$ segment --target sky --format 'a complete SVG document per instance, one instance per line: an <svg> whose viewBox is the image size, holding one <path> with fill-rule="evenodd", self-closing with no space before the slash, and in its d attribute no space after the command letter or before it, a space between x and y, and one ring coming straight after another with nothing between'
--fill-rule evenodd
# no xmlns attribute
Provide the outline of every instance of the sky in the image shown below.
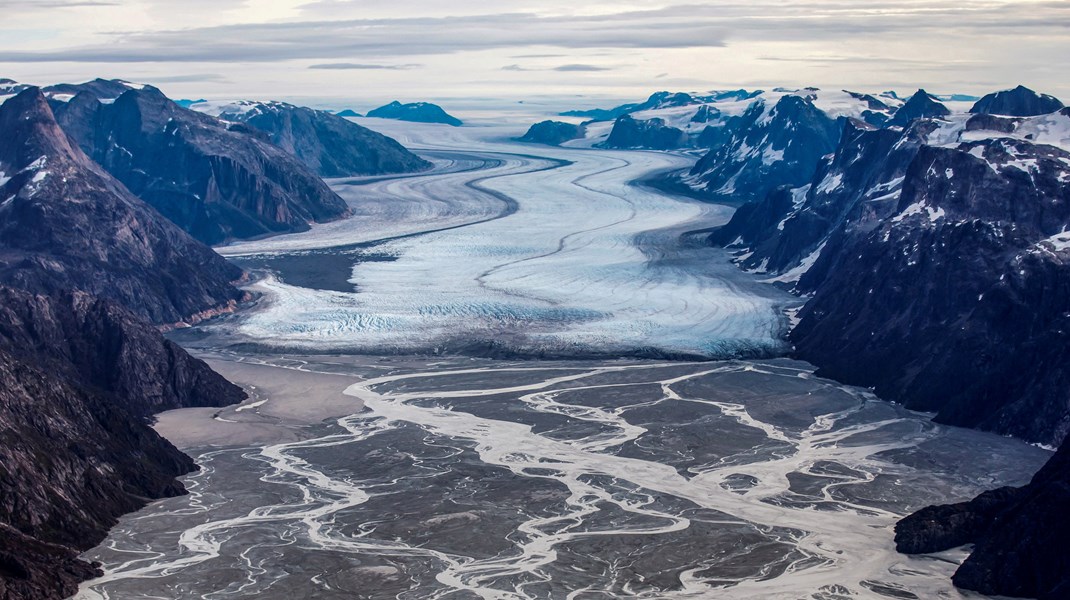
<svg viewBox="0 0 1070 600"><path fill-rule="evenodd" d="M1021 84L1070 100L1070 1L1004 0L759 0L749 1L567 0L468 2L453 0L0 0L0 76L35 84L82 81L100 76L153 84L173 98L305 100L306 104L365 110L389 100L429 100L476 108L482 104L528 102L580 108L642 98L657 90L699 92L720 89L812 86L875 92L893 89L907 94L922 86L932 93L980 94Z"/></svg>

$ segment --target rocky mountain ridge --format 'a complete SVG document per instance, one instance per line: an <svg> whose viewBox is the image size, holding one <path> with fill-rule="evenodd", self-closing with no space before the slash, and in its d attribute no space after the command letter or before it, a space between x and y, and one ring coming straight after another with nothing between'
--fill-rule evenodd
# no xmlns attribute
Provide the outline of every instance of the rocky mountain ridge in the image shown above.
<svg viewBox="0 0 1070 600"><path fill-rule="evenodd" d="M930 552L976 542L977 547L955 576L955 584L991 594L1062 598L1067 591L1066 542L1070 522L1062 511L1070 484L1065 440L1070 430L1070 381L1064 366L1070 357L1070 109L1019 117L996 114L1033 114L1037 105L1054 106L1045 96L1024 90L987 96L966 111L942 113L933 97L915 95L918 116L900 126L893 120L883 128L856 119L847 122L834 152L822 158L806 183L776 187L755 203L743 206L730 222L710 236L713 243L736 248L739 265L809 298L790 333L796 356L818 366L818 374L852 384L873 387L879 396L934 415L938 422L990 430L1062 448L1028 487L987 493L967 504L927 508L900 524L900 549L910 552Z"/></svg>
<svg viewBox="0 0 1070 600"><path fill-rule="evenodd" d="M348 207L318 176L284 150L246 130L235 131L217 119L180 107L151 86L128 90L113 101L105 103L90 91L83 91L66 102L52 103L57 119L67 134L94 160L136 194L201 242L210 244L274 233L308 230L309 223L336 219L348 215Z"/></svg>
<svg viewBox="0 0 1070 600"><path fill-rule="evenodd" d="M290 153L322 177L333 178L357 175L377 175L391 173L412 173L430 168L431 164L411 153L395 140L349 121L339 115L281 102L238 101L220 104L204 102L191 105L194 110L211 115L228 122L242 123L266 134L270 142Z"/></svg>
<svg viewBox="0 0 1070 600"><path fill-rule="evenodd" d="M156 324L174 324L199 314L232 305L242 296L230 283L242 276L241 271L167 221L89 159L61 130L40 90L31 87L0 106L0 129L4 140L0 150L0 254L0 283L39 293L78 289L115 301Z"/></svg>

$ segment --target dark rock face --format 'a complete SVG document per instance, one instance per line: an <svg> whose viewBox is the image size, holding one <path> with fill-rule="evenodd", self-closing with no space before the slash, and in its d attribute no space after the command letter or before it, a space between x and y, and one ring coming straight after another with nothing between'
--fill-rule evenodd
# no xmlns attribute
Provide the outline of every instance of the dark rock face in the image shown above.
<svg viewBox="0 0 1070 600"><path fill-rule="evenodd" d="M462 121L448 114L440 107L434 104L422 102L403 104L397 101L388 104L368 112L366 116L374 118L381 118L423 123L436 123L454 126L462 126Z"/></svg>
<svg viewBox="0 0 1070 600"><path fill-rule="evenodd" d="M1040 94L1023 86L1019 86L1011 90L1007 90L989 94L983 97L971 108L970 112L976 114L989 114L1024 117L1048 114L1059 110L1065 106L1060 100L1050 95Z"/></svg>
<svg viewBox="0 0 1070 600"><path fill-rule="evenodd" d="M579 125L557 121L547 120L532 125L526 133L518 140L523 142L553 145L559 145L567 141L584 138L586 129L583 125Z"/></svg>
<svg viewBox="0 0 1070 600"><path fill-rule="evenodd" d="M952 578L956 586L991 595L1037 598L1041 600L1059 600L1070 597L1070 516L1065 507L1070 506L1070 445L1064 444L1028 485L1021 488L1004 488L982 494L970 502L952 505L928 507L902 520L896 527L897 550L907 553L924 553L942 551L969 543L975 544L974 550Z"/></svg>
<svg viewBox="0 0 1070 600"><path fill-rule="evenodd" d="M691 180L699 187L716 198L738 203L763 199L771 190L784 185L798 186L809 180L822 157L835 150L843 122L832 119L816 107L808 95L785 95L772 108L759 100L741 117L732 121L726 142L707 153L690 172Z"/></svg>
<svg viewBox="0 0 1070 600"><path fill-rule="evenodd" d="M159 331L117 306L80 292L43 296L0 287L0 440L0 550L0 598L35 600L69 596L78 582L94 575L97 570L76 560L74 550L85 550L100 542L121 514L138 509L149 500L184 493L175 477L196 469L191 460L157 435L147 424L152 413L172 407L233 404L244 399L244 393L160 335Z"/></svg>
<svg viewBox="0 0 1070 600"><path fill-rule="evenodd" d="M832 236L850 220L856 223L875 221L894 214L900 188L907 169L927 135L937 125L921 122L901 133L892 129L878 129L857 120L850 120L845 127L839 146L833 156L822 160L809 184L799 188L782 187L770 192L763 200L742 206L727 224L712 234L710 240L712 244L746 249L746 257L738 261L744 269L783 273L809 260L817 261L815 254L831 241L834 249L839 240ZM809 270L819 270L820 264Z"/></svg>
<svg viewBox="0 0 1070 600"><path fill-rule="evenodd" d="M877 394L915 409L936 412L937 422L990 430L1048 444L1061 442L1070 430L1070 374L1061 367L1070 356L1070 249L1056 240L1070 222L1070 154L1054 147L1017 140L995 138L948 147L922 146L908 167L893 217L860 218L827 246L816 266L802 278L798 287L815 295L800 313L801 321L790 335L799 356L819 366L819 373L850 383L875 387Z"/></svg>
<svg viewBox="0 0 1070 600"><path fill-rule="evenodd" d="M41 92L34 87L0 105L0 170L7 173L0 177L0 197L5 199L0 206L0 283L47 294L70 289L83 290L126 306L139 315L158 324L176 323L236 302L242 294L229 283L241 277L241 271L164 219L86 157L59 128Z"/></svg>
<svg viewBox="0 0 1070 600"><path fill-rule="evenodd" d="M179 407L214 406L240 401L244 394L172 342L166 339L153 327L118 305L82 292L71 291L42 296L0 287L0 349L22 356L32 354L39 365L48 365L53 373L63 371L79 381L122 398L125 410L142 417Z"/></svg>
<svg viewBox="0 0 1070 600"><path fill-rule="evenodd" d="M430 164L407 150L393 139L346 120L342 116L279 102L240 102L223 111L218 117L226 121L239 122L266 133L269 140L294 156L322 177L341 177L355 175L371 175L414 172L430 168Z"/></svg>
<svg viewBox="0 0 1070 600"><path fill-rule="evenodd" d="M349 213L346 204L303 164L281 148L242 131L232 131L220 120L179 107L156 89L148 87L126 91L111 104L102 104L91 92L83 92L56 109L56 118L69 136L92 158L135 194L200 241L211 244L268 234L307 230L309 223L336 219Z"/></svg>
<svg viewBox="0 0 1070 600"><path fill-rule="evenodd" d="M988 430L1057 445L1070 431L1070 378L1059 365L1070 357L1070 236L1070 202L1070 154L1035 137L1070 128L1070 114L1026 119L977 116L958 124L917 118L905 129L877 129L854 120L845 129L836 153L821 162L808 185L774 190L761 201L740 209L730 222L710 236L713 243L741 249L738 261L746 269L777 274L776 279L811 297L791 335L798 356L819 366L819 373L848 383L874 387L879 395L918 410L934 412L939 422Z"/></svg>
<svg viewBox="0 0 1070 600"><path fill-rule="evenodd" d="M920 88L911 98L896 111L889 124L896 126L905 127L913 120L921 118L941 118L949 115L951 110Z"/></svg>
<svg viewBox="0 0 1070 600"><path fill-rule="evenodd" d="M659 118L639 120L626 115L617 119L608 138L601 146L607 148L642 148L658 150L668 150L682 147L688 144L688 136L684 131L667 125L664 120Z"/></svg>
<svg viewBox="0 0 1070 600"><path fill-rule="evenodd" d="M0 600L50 600L70 597L77 592L79 583L103 574L98 568L78 559L78 552L68 547L44 542L22 533L8 525L0 524Z"/></svg>
<svg viewBox="0 0 1070 600"><path fill-rule="evenodd" d="M895 539L897 551L908 554L920 554L940 552L976 542L987 534L997 516L1011 503L1020 497L1018 488L1005 487L984 492L971 501L948 505L928 506L901 520L895 527Z"/></svg>

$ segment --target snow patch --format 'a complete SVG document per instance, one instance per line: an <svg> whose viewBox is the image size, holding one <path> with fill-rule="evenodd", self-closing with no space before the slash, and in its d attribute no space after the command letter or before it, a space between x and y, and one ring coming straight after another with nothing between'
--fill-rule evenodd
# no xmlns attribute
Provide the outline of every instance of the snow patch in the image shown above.
<svg viewBox="0 0 1070 600"><path fill-rule="evenodd" d="M797 283L813 266L816 262L824 248L827 242L822 242L813 252L802 260L799 265L791 269L776 277L762 280L763 283Z"/></svg>
<svg viewBox="0 0 1070 600"><path fill-rule="evenodd" d="M935 209L927 205L923 202L916 202L908 207L893 219L892 223L899 223L913 215L927 213L930 222L934 223L945 216L946 214L943 208L939 207Z"/></svg>

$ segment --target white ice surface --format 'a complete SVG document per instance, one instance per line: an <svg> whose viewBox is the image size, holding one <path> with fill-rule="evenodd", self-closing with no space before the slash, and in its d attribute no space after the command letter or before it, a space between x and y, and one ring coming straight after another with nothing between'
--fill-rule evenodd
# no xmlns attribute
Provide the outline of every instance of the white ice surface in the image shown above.
<svg viewBox="0 0 1070 600"><path fill-rule="evenodd" d="M505 164L486 170L439 173L377 181L348 191L359 211L365 197L373 204L360 218L314 228L309 232L220 248L229 255L330 247L449 227L455 228L386 242L374 252L398 257L395 261L358 263L351 279L360 293L311 290L268 278L253 287L267 297L262 308L243 320L239 333L265 343L301 347L374 350L438 348L437 344L490 342L523 351L628 353L640 348L719 356L738 350L776 348L784 322L780 308L792 299L739 273L711 248L673 249L681 233L725 222L731 209L657 193L628 183L656 171L686 167L691 159L667 153L595 151L514 144L505 140L521 132L496 128L455 128L366 119L360 122L378 128L412 148L503 159ZM505 207L504 197L518 205L514 215L486 221ZM482 223L457 228L465 220Z"/></svg>

